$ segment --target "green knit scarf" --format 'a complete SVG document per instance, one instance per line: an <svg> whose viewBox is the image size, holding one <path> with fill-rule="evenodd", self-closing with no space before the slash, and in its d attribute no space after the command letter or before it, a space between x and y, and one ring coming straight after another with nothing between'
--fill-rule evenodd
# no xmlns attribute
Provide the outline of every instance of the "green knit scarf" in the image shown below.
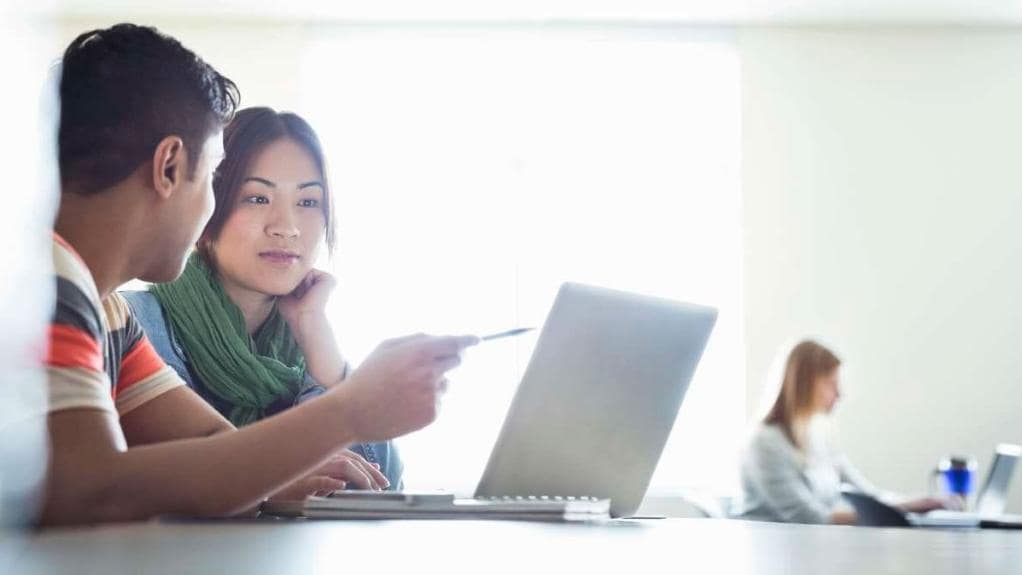
<svg viewBox="0 0 1022 575"><path fill-rule="evenodd" d="M181 277L170 283L152 285L150 290L160 302L193 369L208 390L232 406L228 417L238 428L264 418L266 407L280 400L291 403L299 392L304 378L305 358L275 304L270 315L252 337L248 334L243 316L199 254L195 253L189 259Z"/></svg>

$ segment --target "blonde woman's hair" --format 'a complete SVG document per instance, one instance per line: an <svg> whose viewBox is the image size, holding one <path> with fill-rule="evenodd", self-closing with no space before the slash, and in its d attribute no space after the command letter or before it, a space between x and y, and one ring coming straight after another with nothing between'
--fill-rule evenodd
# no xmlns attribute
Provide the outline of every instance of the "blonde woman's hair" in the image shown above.
<svg viewBox="0 0 1022 575"><path fill-rule="evenodd" d="M765 424L778 425L790 441L799 449L803 447L796 434L794 426L796 421L809 415L812 410L814 384L818 378L829 374L841 364L840 360L831 350L812 340L805 340L796 345L788 355L780 390L774 403L764 420Z"/></svg>

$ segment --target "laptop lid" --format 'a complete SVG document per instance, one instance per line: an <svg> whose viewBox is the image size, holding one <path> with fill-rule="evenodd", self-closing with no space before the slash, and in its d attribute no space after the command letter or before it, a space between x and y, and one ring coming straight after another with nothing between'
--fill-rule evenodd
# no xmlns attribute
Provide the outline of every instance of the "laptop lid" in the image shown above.
<svg viewBox="0 0 1022 575"><path fill-rule="evenodd" d="M718 315L716 309L571 283L562 285L549 314L476 491L476 496L591 496L611 499L611 516L630 516L638 508L674 423L679 408Z"/></svg>
<svg viewBox="0 0 1022 575"><path fill-rule="evenodd" d="M978 496L976 507L976 511L981 517L995 516L1003 514L1007 504L1007 494L1017 461L1022 452L1022 447L1010 444L999 444L996 449L994 457L985 483Z"/></svg>

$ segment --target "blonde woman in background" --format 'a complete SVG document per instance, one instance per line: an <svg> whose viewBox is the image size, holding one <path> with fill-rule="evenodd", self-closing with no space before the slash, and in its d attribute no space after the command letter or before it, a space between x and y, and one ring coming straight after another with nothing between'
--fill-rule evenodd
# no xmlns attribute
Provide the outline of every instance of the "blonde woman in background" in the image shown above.
<svg viewBox="0 0 1022 575"><path fill-rule="evenodd" d="M755 430L743 455L741 477L744 496L742 518L796 523L855 524L856 513L841 502L841 485L846 484L877 497L877 491L851 464L848 459L828 445L821 426L832 412L840 396L840 360L832 351L813 341L803 341L792 349L787 359L780 391L767 415ZM922 512L953 506L953 502L927 498L896 504L905 511Z"/></svg>

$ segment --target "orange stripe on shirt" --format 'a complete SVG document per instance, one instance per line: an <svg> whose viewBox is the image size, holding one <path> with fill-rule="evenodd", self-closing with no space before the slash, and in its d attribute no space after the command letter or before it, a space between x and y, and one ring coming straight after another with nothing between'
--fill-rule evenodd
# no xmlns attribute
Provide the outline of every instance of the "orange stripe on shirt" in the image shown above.
<svg viewBox="0 0 1022 575"><path fill-rule="evenodd" d="M143 335L141 339L125 354L121 362L116 389L116 393L122 392L133 385L149 377L164 367L165 363L155 350L147 337Z"/></svg>
<svg viewBox="0 0 1022 575"><path fill-rule="evenodd" d="M57 367L79 367L101 372L103 371L103 358L100 343L87 332L72 326L61 324L49 324L49 347L45 360L46 365Z"/></svg>

